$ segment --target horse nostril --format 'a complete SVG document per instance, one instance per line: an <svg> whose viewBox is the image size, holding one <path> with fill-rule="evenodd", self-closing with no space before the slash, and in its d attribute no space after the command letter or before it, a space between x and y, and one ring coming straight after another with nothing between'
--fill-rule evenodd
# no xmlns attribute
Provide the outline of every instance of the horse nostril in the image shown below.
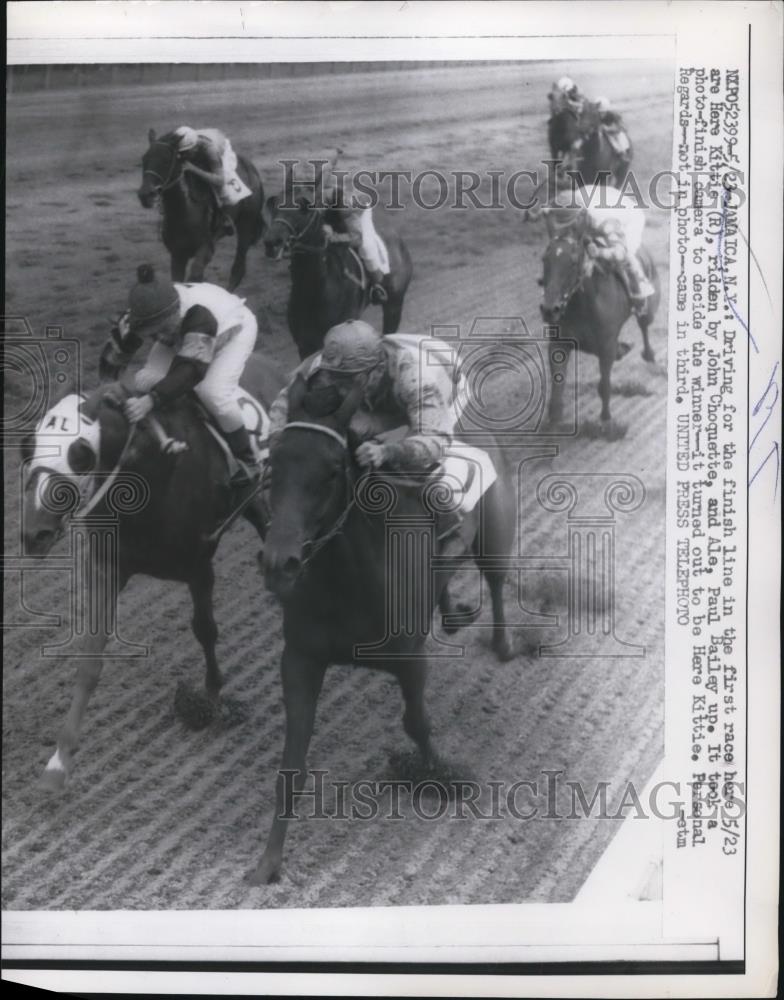
<svg viewBox="0 0 784 1000"><path fill-rule="evenodd" d="M52 537L54 533L49 529L41 529L35 533L34 539L38 543L42 543L48 541Z"/></svg>
<svg viewBox="0 0 784 1000"><path fill-rule="evenodd" d="M289 557L283 564L281 568L284 575L291 578L296 576L299 572L301 564L299 559L295 557Z"/></svg>

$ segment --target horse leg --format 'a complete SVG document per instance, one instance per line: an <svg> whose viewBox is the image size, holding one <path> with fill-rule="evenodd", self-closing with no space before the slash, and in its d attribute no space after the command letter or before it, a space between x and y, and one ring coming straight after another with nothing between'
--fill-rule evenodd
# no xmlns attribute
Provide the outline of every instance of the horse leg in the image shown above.
<svg viewBox="0 0 784 1000"><path fill-rule="evenodd" d="M203 649L206 663L206 671L205 686L208 697L214 701L218 699L223 677L217 663L215 649L218 636L218 631L214 616L213 603L214 573L211 562L207 562L201 569L198 575L188 582L193 605L193 613L192 626L194 634Z"/></svg>
<svg viewBox="0 0 784 1000"><path fill-rule="evenodd" d="M177 251L171 251L171 280L180 283L185 282L189 256L186 251L179 250Z"/></svg>
<svg viewBox="0 0 784 1000"><path fill-rule="evenodd" d="M247 253L252 243L255 227L255 220L249 219L245 215L240 215L235 222L237 242L235 256L231 268L228 289L231 293L239 286L246 272L246 261Z"/></svg>
<svg viewBox="0 0 784 1000"><path fill-rule="evenodd" d="M550 399L548 417L549 424L553 426L560 424L563 418L563 395L572 347L566 343L561 343L551 346L549 354L550 378Z"/></svg>
<svg viewBox="0 0 784 1000"><path fill-rule="evenodd" d="M652 362L656 359L650 344L649 333L650 320L646 314L645 316L638 316L638 322L643 338L643 345L642 357L648 362Z"/></svg>
<svg viewBox="0 0 784 1000"><path fill-rule="evenodd" d="M281 670L286 718L286 733L281 765L276 782L276 808L264 853L258 865L249 877L250 884L259 885L277 881L280 875L283 848L289 819L294 817L294 795L304 787L306 755L313 732L316 708L327 664L293 651L286 645L282 655ZM296 773L292 783L292 771Z"/></svg>
<svg viewBox="0 0 784 1000"><path fill-rule="evenodd" d="M615 354L616 345L613 343L611 351L604 350L599 357L600 376L598 386L598 390L602 403L601 413L600 418L603 424L609 422L611 418L610 413L610 405L611 385L610 376Z"/></svg>
<svg viewBox="0 0 784 1000"><path fill-rule="evenodd" d="M194 283L204 281L204 273L213 256L215 247L213 241L209 240L200 246L193 258L191 263L189 281Z"/></svg>
<svg viewBox="0 0 784 1000"><path fill-rule="evenodd" d="M426 710L424 695L426 683L428 664L423 654L415 659L407 661L395 666L393 670L398 679L405 704L403 719L403 726L406 734L416 742L424 762L429 765L436 759L431 742L431 723Z"/></svg>
<svg viewBox="0 0 784 1000"><path fill-rule="evenodd" d="M118 589L113 601L106 602L106 598L112 591L101 574L94 573L88 582L90 607L101 617L98 622L92 621L86 632L76 640L78 644L76 685L66 719L58 735L57 749L48 762L40 783L45 790L62 791L73 768L72 755L77 746L84 715L89 701L99 682L103 664L102 654L112 632L112 625L116 617L116 598L127 582L127 576L120 576Z"/></svg>
<svg viewBox="0 0 784 1000"><path fill-rule="evenodd" d="M397 332L400 326L403 304L403 298L391 295L383 307L383 326L382 330L383 334L388 334Z"/></svg>

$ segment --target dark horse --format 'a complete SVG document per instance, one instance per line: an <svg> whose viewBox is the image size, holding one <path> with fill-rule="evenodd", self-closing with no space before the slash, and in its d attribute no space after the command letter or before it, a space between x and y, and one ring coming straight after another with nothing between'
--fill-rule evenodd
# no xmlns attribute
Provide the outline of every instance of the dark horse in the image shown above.
<svg viewBox="0 0 784 1000"><path fill-rule="evenodd" d="M564 341L552 346L550 352L551 379L550 422L556 426L562 419L565 376L573 343L581 350L598 357L600 372L598 390L602 402L601 421L610 421L611 370L613 363L628 351L628 346L619 341L620 330L633 311L629 292L618 270L596 261L590 274L586 269L586 220L583 212L577 221L556 233L548 215L548 227L551 238L544 255L542 315L546 322L558 326ZM639 253L645 272L656 292L647 300L645 311L637 317L644 344L642 354L645 361L654 361L654 353L650 346L648 330L659 304L660 284L655 266L647 250L642 247Z"/></svg>
<svg viewBox="0 0 784 1000"><path fill-rule="evenodd" d="M208 183L183 169L183 164L177 153L177 136L170 133L157 138L152 128L149 133L149 146L142 159L142 182L137 194L144 208L151 208L160 195L163 212L162 240L171 256L171 278L180 283L187 279L195 283L204 280L204 273L214 253L216 241L219 237L220 215L215 194ZM245 275L247 251L262 236L264 194L260 177L254 165L243 156L238 155L238 174L252 194L228 209L235 227L237 243L228 286L229 291L236 289Z"/></svg>
<svg viewBox="0 0 784 1000"><path fill-rule="evenodd" d="M298 772L294 791L302 785L308 747L313 731L317 701L327 667L334 663L383 668L398 678L405 705L402 726L418 747L426 763L435 762L424 698L427 664L423 650L436 603L445 614L450 610L446 584L455 564L471 553L490 588L493 616L493 647L500 659L509 659L513 654L504 614L503 588L515 524L515 494L507 474L498 477L454 535L425 527L427 552L449 560L433 580L427 556L419 558L416 534L388 544L389 517L408 522L432 519L436 503L429 504L425 481L402 480L381 472L362 474L353 461L347 430L360 395L353 390L332 415L314 417L303 379L297 378L290 391L290 419L270 457L272 517L265 547L265 572L268 586L284 602L284 645L281 668L286 717L285 745L276 787L276 810L263 857L249 879L257 885L278 879L293 790L284 772ZM400 623L395 614L399 608L407 608Z"/></svg>
<svg viewBox="0 0 784 1000"><path fill-rule="evenodd" d="M213 533L233 508L224 453L197 412L195 401L187 396L161 413L156 427L145 421L132 428L123 415L120 398L124 393L120 386L102 387L86 398L70 395L52 408L23 446L23 458L30 462L39 443L51 454L53 438L45 432L49 426L58 426L60 458L38 458L25 471L23 538L25 554L44 557L63 534L70 519L83 517L86 530L116 513L116 559L107 559L100 547L89 549L82 593L75 595L89 609L90 627L82 630L68 650L77 663L76 689L54 753L43 775L45 787L62 789L70 772L84 712L101 674L104 647L115 632L117 598L131 577L140 573L188 584L193 605L192 629L206 656L206 711L216 708L222 677L216 658L217 629L213 613L213 556L218 543ZM247 384L262 403L268 405L284 382L277 370L258 358L250 359ZM188 446L174 458L162 451L161 433ZM111 489L100 496L102 484L117 487L113 504Z"/></svg>
<svg viewBox="0 0 784 1000"><path fill-rule="evenodd" d="M346 320L359 318L370 303L368 281L360 272L345 236L334 241L327 236L322 224L325 219L321 212L302 201L296 206L284 206L278 196L267 200L267 230L264 237L265 250L268 257L278 259L290 251L292 281L287 312L289 329L302 359L321 349L325 334L333 326ZM390 260L390 280L387 302L383 304L383 333L395 333L399 328L405 294L413 273L412 263L405 243L397 234L384 236Z"/></svg>
<svg viewBox="0 0 784 1000"><path fill-rule="evenodd" d="M587 101L581 116L573 110L565 108L555 112L548 121L548 138L552 159L562 163L565 170L576 173L579 177L580 184L589 187L597 183L612 183L620 188L628 173L632 155L631 148L627 157L621 156L612 146L600 123L598 111Z"/></svg>

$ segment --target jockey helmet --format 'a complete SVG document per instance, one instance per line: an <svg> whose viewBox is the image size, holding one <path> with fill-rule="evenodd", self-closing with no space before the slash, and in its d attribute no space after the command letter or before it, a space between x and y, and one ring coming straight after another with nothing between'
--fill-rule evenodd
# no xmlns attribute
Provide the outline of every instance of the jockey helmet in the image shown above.
<svg viewBox="0 0 784 1000"><path fill-rule="evenodd" d="M175 314L179 307L179 296L173 284L167 277L157 278L151 264L141 264L137 270L137 283L130 289L129 298L130 328L134 331L153 328L160 322Z"/></svg>
<svg viewBox="0 0 784 1000"><path fill-rule="evenodd" d="M556 84L556 88L563 93L567 93L573 90L575 87L574 81L568 76L564 76L559 79Z"/></svg>
<svg viewBox="0 0 784 1000"><path fill-rule="evenodd" d="M385 357L381 335L369 324L361 320L349 320L330 329L325 336L324 342L318 367L323 370L347 374L358 374L368 372L377 366Z"/></svg>
<svg viewBox="0 0 784 1000"><path fill-rule="evenodd" d="M605 113L611 111L611 103L607 97L602 96L596 99L596 107L599 113Z"/></svg>
<svg viewBox="0 0 784 1000"><path fill-rule="evenodd" d="M187 126L181 126L175 130L175 134L179 138L178 147L180 151L187 151L194 148L198 143L198 133L193 129Z"/></svg>

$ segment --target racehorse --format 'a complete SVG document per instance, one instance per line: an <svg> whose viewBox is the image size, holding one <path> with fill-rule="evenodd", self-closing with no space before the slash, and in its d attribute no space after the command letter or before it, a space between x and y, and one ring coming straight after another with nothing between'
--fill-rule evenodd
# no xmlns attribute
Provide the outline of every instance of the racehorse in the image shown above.
<svg viewBox="0 0 784 1000"><path fill-rule="evenodd" d="M285 646L281 666L286 718L285 744L276 786L276 809L263 857L249 879L255 885L278 879L294 788L301 788L318 698L326 669L332 662L380 668L397 677L405 704L403 729L416 742L425 764L436 762L424 698L427 665L423 650L436 602L446 614L444 593L455 562L472 554L489 586L493 615L493 647L499 659L508 660L513 654L504 612L503 591L508 556L515 531L515 493L498 452L498 477L453 534L438 530L438 514L426 551L450 561L432 577L433 562L418 557L416 531L408 538L388 542L389 522L432 521L438 505L426 482L438 491L440 481L407 479L383 472L361 473L354 461L348 425L361 397L361 387L352 391L332 414L318 413L308 401L312 392L298 376L290 390L290 418L271 454L270 526L265 545L264 567L268 587L283 601ZM394 609L408 608L399 624ZM296 771L294 783L286 779Z"/></svg>
<svg viewBox="0 0 784 1000"><path fill-rule="evenodd" d="M214 253L216 241L219 237L220 213L215 194L209 183L191 173L183 170L183 163L177 152L178 137L173 132L157 138L154 129L149 130L149 146L142 159L142 182L137 194L143 207L151 208L160 196L163 214L162 239L171 257L171 278L179 283L185 281L200 282ZM263 232L263 214L264 194L260 177L254 165L245 157L238 155L238 174L253 194L227 209L234 223L237 243L228 286L229 291L235 291L245 275L247 251L257 243Z"/></svg>
<svg viewBox="0 0 784 1000"><path fill-rule="evenodd" d="M71 394L52 407L21 448L26 465L23 516L23 542L26 555L45 556L74 520L83 518L86 529L112 514L116 520L116 558L108 559L103 549L90 550L84 578L83 604L91 609L91 627L81 630L70 650L77 663L76 689L54 753L43 774L44 787L62 789L72 769L72 758L87 704L100 678L104 648L114 632L117 597L132 576L139 573L188 584L193 605L192 629L205 654L207 711L218 707L222 677L216 657L217 629L213 612L213 559L221 527L234 509L224 452L198 412L195 400L187 396L163 410L153 426L148 420L130 426L123 415L121 399L125 392L120 385L103 386L86 397ZM245 382L262 405L268 406L284 383L281 372L255 355L248 363ZM174 457L162 450L161 434L168 443L188 447Z"/></svg>
<svg viewBox="0 0 784 1000"><path fill-rule="evenodd" d="M611 368L615 360L619 360L630 348L619 341L620 330L632 312L630 293L619 271L603 262L593 261L593 268L586 268L586 217L581 212L576 220L558 232L548 213L546 217L551 238L543 258L543 298L540 309L545 322L560 327L560 338L550 346L551 390L549 417L551 424L556 425L562 420L564 383L572 346L598 357L600 373L598 389L602 403L601 421L610 421ZM644 311L636 316L643 338L643 358L647 361L655 360L648 331L660 301L660 284L657 270L647 250L641 247L639 255L646 274L656 292L646 302Z"/></svg>
<svg viewBox="0 0 784 1000"><path fill-rule="evenodd" d="M279 260L286 251L291 255L291 288L287 311L288 325L301 359L321 349L325 334L331 327L347 320L359 318L371 302L369 283L348 243L346 233L330 239L321 223L328 217L302 200L295 206L284 206L280 197L272 196L266 202L267 228L264 238L266 256ZM385 235L391 270L387 302L383 304L383 333L395 333L399 328L405 294L413 273L411 258L404 242L397 234Z"/></svg>
<svg viewBox="0 0 784 1000"><path fill-rule="evenodd" d="M552 159L562 163L565 170L578 174L580 184L587 187L609 182L620 188L627 175L632 155L630 150L627 158L620 156L610 142L601 126L598 113L593 105L586 104L580 117L573 109L564 108L554 113L548 121L548 139Z"/></svg>

